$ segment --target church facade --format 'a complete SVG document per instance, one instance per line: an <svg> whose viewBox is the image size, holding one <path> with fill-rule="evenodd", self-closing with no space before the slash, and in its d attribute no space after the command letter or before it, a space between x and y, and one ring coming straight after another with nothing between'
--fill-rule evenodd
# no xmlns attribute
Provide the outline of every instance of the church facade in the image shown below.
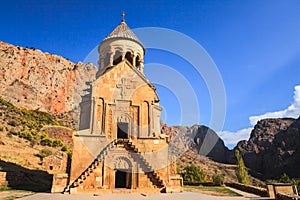
<svg viewBox="0 0 300 200"><path fill-rule="evenodd" d="M143 71L145 50L142 44L123 20L101 43L98 48L100 56L98 62L99 66L96 79L91 86L91 97L83 101L81 105L80 130L73 134L73 151L69 183L64 192L78 193L146 192L173 192L182 190L182 179L176 173L176 162L169 156L168 145L168 137L160 132L160 116L162 109L159 105L159 99L155 87L145 76Z"/></svg>

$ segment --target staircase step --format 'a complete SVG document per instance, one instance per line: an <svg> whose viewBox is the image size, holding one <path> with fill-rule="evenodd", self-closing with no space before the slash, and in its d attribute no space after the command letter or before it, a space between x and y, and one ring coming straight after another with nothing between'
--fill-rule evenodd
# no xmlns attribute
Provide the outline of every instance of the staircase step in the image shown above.
<svg viewBox="0 0 300 200"><path fill-rule="evenodd" d="M140 165L140 167L144 172L150 180L155 188L160 187L158 188L162 188L164 187L163 180L161 180L160 176L153 170L150 164L144 157L138 147L135 146L132 142L133 141L124 141L125 145L124 146L127 150L131 150L138 154L134 155L134 154L131 155L134 160L138 159L143 162Z"/></svg>

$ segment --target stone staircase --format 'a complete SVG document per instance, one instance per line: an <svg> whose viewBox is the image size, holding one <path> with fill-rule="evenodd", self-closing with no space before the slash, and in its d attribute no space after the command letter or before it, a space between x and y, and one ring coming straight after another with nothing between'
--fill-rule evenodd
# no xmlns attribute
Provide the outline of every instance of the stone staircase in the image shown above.
<svg viewBox="0 0 300 200"><path fill-rule="evenodd" d="M118 140L118 143L124 144L125 149L126 149L130 152L130 156L139 164L143 171L147 176L155 187L157 188L164 189L166 185L159 175L157 174L150 164L144 157L141 153L141 151L135 146L131 140Z"/></svg>
<svg viewBox="0 0 300 200"><path fill-rule="evenodd" d="M89 166L77 179L70 184L64 189L63 193L69 193L71 188L77 187L82 183L83 183L86 178L94 171L101 162L103 162L105 157L112 148L117 144L117 140L113 140L113 141L108 144L108 145L103 148L97 157Z"/></svg>
<svg viewBox="0 0 300 200"><path fill-rule="evenodd" d="M123 146L126 150L128 150L130 155L139 165L142 170L149 179L155 188L159 188L161 192L165 189L166 185L159 175L156 173L149 163L143 156L138 148L134 145L130 139L117 139L115 140L114 140L110 143L104 148L101 151L97 157L89 166L76 180L71 183L64 189L63 193L70 193L71 188L73 188L77 187L84 182L84 181L97 167L100 163L104 161L105 156L107 156L110 150L116 146L119 145Z"/></svg>

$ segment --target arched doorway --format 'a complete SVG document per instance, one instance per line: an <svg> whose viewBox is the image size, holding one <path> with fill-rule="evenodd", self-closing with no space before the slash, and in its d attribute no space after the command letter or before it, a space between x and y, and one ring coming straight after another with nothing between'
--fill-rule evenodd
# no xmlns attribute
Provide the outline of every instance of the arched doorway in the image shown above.
<svg viewBox="0 0 300 200"><path fill-rule="evenodd" d="M132 167L131 163L129 159L124 157L120 157L115 160L115 188L122 188L131 189L132 185Z"/></svg>

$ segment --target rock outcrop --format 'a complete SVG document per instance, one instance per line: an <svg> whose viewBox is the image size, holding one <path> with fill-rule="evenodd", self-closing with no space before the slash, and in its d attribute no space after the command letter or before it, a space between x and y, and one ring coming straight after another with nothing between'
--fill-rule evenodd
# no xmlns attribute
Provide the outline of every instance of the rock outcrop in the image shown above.
<svg viewBox="0 0 300 200"><path fill-rule="evenodd" d="M205 126L198 125L194 125L190 127L184 126L175 126L169 127L166 125L162 125L162 133L169 135L170 139L170 149L173 155L179 157L187 151L191 151L196 152L203 156L206 156L217 162L226 163L226 160L230 153L228 149L224 144L223 140L219 138L217 134L211 129ZM207 149L209 151L204 151Z"/></svg>
<svg viewBox="0 0 300 200"><path fill-rule="evenodd" d="M236 162L234 154L234 150L239 150L243 157L245 164L250 170L251 174L259 178L266 179L279 178L283 173L287 173L291 177L296 178L300 178L299 168L300 170L300 117L297 119L288 118L278 119L264 119L259 121L251 132L250 138L248 141L244 140L239 142L233 150L228 150L223 141L217 135L214 131L204 126L195 125L191 127L181 126L175 126L169 127L166 125L162 125L162 133L169 134L171 150L175 156L179 157L187 151L199 152L203 145L208 145L205 141L205 137L217 138L217 141L211 151L205 156L215 161L230 164L235 164Z"/></svg>
<svg viewBox="0 0 300 200"><path fill-rule="evenodd" d="M276 178L280 177L283 173L287 173L290 177L299 178L300 176L299 170L300 168L300 119L282 118L284 119L264 119L259 121L255 126L251 133L250 139L247 141L240 141L234 149L237 149L242 153L246 166L260 173L262 179Z"/></svg>
<svg viewBox="0 0 300 200"><path fill-rule="evenodd" d="M60 56L48 53L32 48L26 48L12 45L0 41L0 96L9 101L18 107L33 110L37 110L50 113L62 118L67 116L69 114L78 114L79 105L82 96L84 96L89 88L89 83L94 80L97 70L93 64L74 63ZM68 116L69 120L70 121L77 118L73 116Z"/></svg>

